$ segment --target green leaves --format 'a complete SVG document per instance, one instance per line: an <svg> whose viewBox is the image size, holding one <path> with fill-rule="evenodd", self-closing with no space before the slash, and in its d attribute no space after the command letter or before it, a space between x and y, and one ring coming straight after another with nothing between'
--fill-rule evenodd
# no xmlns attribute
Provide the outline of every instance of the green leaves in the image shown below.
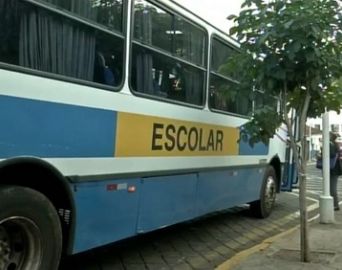
<svg viewBox="0 0 342 270"><path fill-rule="evenodd" d="M231 15L230 15L226 18L229 20L233 20L237 18L237 16L233 14Z"/></svg>
<svg viewBox="0 0 342 270"><path fill-rule="evenodd" d="M292 25L294 22L294 20L291 20L287 22L284 24L285 29L289 29Z"/></svg>
<svg viewBox="0 0 342 270"><path fill-rule="evenodd" d="M290 52L288 53L293 54L291 53L295 54L299 52L301 48L301 42L297 40L293 41L289 46L289 48Z"/></svg>
<svg viewBox="0 0 342 270"><path fill-rule="evenodd" d="M281 117L274 112L274 107L266 105L256 110L254 115L251 121L244 125L241 131L241 136L242 140L247 141L247 139L252 148L254 144L260 141L264 143L264 144L268 144L269 138L273 137L276 129L281 125L282 121ZM272 115L272 117L269 116Z"/></svg>
<svg viewBox="0 0 342 270"><path fill-rule="evenodd" d="M237 61L232 60L235 73L240 75L241 86L247 89L257 85L258 89L262 89L267 95L282 96L288 101L281 112L274 117L275 112L257 111L250 125L246 126L246 130L251 132L248 137L256 139L258 134L260 140L264 141L267 136L271 137L279 124L283 121L284 114L293 108L300 112L303 108L303 101L307 93L312 97L308 112L310 116L320 115L326 107L330 109L339 109L342 101L341 84L337 87L337 79L342 77L342 11L336 0L278 0L274 1L246 0L243 4L244 9L239 15L230 17L238 24L231 29L230 33L236 35L241 44L241 54ZM261 116L268 121L262 121Z"/></svg>

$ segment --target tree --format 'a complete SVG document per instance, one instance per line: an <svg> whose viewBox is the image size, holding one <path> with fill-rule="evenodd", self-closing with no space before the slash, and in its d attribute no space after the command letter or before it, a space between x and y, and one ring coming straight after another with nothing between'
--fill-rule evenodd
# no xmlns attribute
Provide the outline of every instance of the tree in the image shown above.
<svg viewBox="0 0 342 270"><path fill-rule="evenodd" d="M340 0L245 0L239 16L230 16L229 19L234 20L236 26L232 28L229 33L236 36L241 45L241 53L231 59L230 68L237 70L240 77L240 88L255 88L263 91L266 96L275 96L281 99L281 109L278 114L271 106L265 106L256 110L251 120L246 124L242 138L249 139L250 144L261 141L267 144L268 140L273 136L281 124L285 124L288 130L290 145L293 151L298 173L300 189L301 251L301 260L305 262L309 261L309 255L306 202L306 166L305 151L306 147L305 128L307 117L315 117L320 115L326 110L333 110L340 111L342 99L342 91L341 86L342 68L341 54L342 50L342 13ZM294 109L299 120L299 138L295 138L292 127L294 121L289 118L289 113ZM301 149L301 155L298 154L298 144Z"/></svg>

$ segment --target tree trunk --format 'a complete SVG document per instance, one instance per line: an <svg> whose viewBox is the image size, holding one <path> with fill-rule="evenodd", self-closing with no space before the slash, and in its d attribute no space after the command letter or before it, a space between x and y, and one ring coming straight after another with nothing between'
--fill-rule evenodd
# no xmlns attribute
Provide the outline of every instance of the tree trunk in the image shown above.
<svg viewBox="0 0 342 270"><path fill-rule="evenodd" d="M303 160L301 166L302 167L299 171L299 197L300 219L300 228L301 234L300 232L301 238L301 261L305 262L309 262L310 260L310 251L308 238L308 217L306 201L306 170L305 165L306 167L306 161Z"/></svg>
<svg viewBox="0 0 342 270"><path fill-rule="evenodd" d="M309 262L310 260L309 235L308 237L308 217L306 199L306 167L307 161L306 159L307 155L306 132L306 127L307 113L311 97L307 89L306 94L301 113L300 112L299 132L299 136L302 148L300 161L301 161L298 167L299 185L299 200L300 214L301 248L301 261L305 262Z"/></svg>
<svg viewBox="0 0 342 270"><path fill-rule="evenodd" d="M307 165L306 156L306 133L305 135L306 125L307 113L311 97L307 89L303 105L299 114L299 134L301 149L301 155L299 156L295 135L293 134L292 129L294 122L289 120L287 113L284 114L290 140L291 148L293 152L295 164L298 172L299 188L299 197L300 219L300 246L301 262L310 262L310 251L308 238L308 217L306 201L306 163ZM286 99L284 106L286 103Z"/></svg>

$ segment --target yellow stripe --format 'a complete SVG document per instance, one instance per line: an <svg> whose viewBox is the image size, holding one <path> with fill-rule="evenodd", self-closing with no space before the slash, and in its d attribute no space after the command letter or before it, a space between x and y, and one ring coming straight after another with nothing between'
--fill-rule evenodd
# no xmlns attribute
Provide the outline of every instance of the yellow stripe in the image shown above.
<svg viewBox="0 0 342 270"><path fill-rule="evenodd" d="M201 156L234 155L238 155L238 147L239 129L224 126L204 124L196 122L185 121L128 113L119 112L117 122L116 147L115 156L120 157L147 156Z"/></svg>
<svg viewBox="0 0 342 270"><path fill-rule="evenodd" d="M238 266L243 261L253 254L267 249L274 241L290 234L296 230L297 230L299 226L296 226L288 230L265 240L260 244L259 244L248 249L240 252L235 255L230 259L226 261L217 267L216 266L215 270L231 270Z"/></svg>

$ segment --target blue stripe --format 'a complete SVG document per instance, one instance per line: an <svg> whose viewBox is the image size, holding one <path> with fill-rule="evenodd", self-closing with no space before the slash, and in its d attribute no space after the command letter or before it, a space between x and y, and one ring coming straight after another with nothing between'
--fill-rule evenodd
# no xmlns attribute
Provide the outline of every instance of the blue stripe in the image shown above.
<svg viewBox="0 0 342 270"><path fill-rule="evenodd" d="M255 143L252 147L248 142L249 138L248 137L247 141L244 141L240 133L239 151L239 155L267 155L269 152L269 145L267 145L262 142ZM244 126L242 126L241 125L240 130L241 132L244 128Z"/></svg>
<svg viewBox="0 0 342 270"><path fill-rule="evenodd" d="M240 140L239 147L239 155L267 155L269 151L269 146L261 142L257 143L254 144L253 147L249 145L249 143L242 140Z"/></svg>
<svg viewBox="0 0 342 270"><path fill-rule="evenodd" d="M4 96L0 96L0 157L4 158L21 155L31 155L45 157L110 157L114 156L115 151L114 147L116 123L116 112L107 110L90 108L86 107L56 103Z"/></svg>

